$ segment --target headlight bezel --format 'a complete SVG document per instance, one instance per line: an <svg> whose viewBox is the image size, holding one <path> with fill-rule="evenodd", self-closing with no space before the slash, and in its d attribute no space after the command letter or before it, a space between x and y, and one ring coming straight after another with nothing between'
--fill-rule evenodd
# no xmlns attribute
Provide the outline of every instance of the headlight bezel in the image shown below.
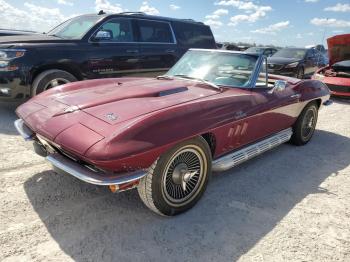
<svg viewBox="0 0 350 262"><path fill-rule="evenodd" d="M24 56L27 51L26 49L0 49L0 60L4 61L8 61L16 59Z"/></svg>

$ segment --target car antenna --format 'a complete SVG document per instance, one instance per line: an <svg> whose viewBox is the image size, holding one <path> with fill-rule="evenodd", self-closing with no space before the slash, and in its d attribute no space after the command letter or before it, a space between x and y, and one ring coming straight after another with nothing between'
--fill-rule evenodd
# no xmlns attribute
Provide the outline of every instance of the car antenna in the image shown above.
<svg viewBox="0 0 350 262"><path fill-rule="evenodd" d="M98 14L98 15L102 15L107 14L102 10L100 10Z"/></svg>

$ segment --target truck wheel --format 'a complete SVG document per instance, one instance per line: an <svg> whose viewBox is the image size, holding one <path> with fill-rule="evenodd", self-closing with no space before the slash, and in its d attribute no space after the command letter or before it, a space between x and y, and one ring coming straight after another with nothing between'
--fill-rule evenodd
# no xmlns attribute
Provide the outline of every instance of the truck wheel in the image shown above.
<svg viewBox="0 0 350 262"><path fill-rule="evenodd" d="M32 96L34 96L44 91L53 87L68 83L77 81L77 79L71 74L65 71L61 70L48 70L39 74L34 80L32 86Z"/></svg>
<svg viewBox="0 0 350 262"><path fill-rule="evenodd" d="M138 187L138 192L145 205L158 214L166 216L173 216L186 211L195 205L205 191L211 172L211 164L212 160L210 148L203 138L199 137L181 143L163 155L150 167L147 175L142 178Z"/></svg>
<svg viewBox="0 0 350 262"><path fill-rule="evenodd" d="M318 116L318 107L315 102L311 102L302 111L293 127L293 134L291 139L291 143L298 146L304 145L308 143L311 139L315 130L316 125Z"/></svg>

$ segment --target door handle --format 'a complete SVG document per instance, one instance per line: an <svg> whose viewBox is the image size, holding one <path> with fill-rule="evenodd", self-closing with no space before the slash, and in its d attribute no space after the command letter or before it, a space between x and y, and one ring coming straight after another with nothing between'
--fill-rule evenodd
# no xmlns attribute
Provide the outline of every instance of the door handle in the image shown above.
<svg viewBox="0 0 350 262"><path fill-rule="evenodd" d="M167 49L166 52L169 53L175 53L175 50L169 49Z"/></svg>
<svg viewBox="0 0 350 262"><path fill-rule="evenodd" d="M136 53L140 52L136 49L129 49L125 51L128 53Z"/></svg>

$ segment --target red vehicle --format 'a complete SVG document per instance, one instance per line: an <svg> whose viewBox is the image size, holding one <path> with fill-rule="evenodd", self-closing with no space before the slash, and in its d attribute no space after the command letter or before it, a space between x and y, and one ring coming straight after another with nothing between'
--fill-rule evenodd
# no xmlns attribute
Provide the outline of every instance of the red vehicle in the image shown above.
<svg viewBox="0 0 350 262"><path fill-rule="evenodd" d="M328 86L331 91L331 95L350 97L350 34L345 34L339 35L327 39L328 45L328 52L330 60L328 68L327 66L319 70L314 74L313 79L319 80L323 82Z"/></svg>
<svg viewBox="0 0 350 262"><path fill-rule="evenodd" d="M171 216L188 210L199 200L205 189L212 171L224 171L289 140L296 145L303 145L309 142L314 132L320 107L329 104L329 90L323 82L312 80L302 80L266 74L266 60L260 55L229 51L193 49L189 51L165 75L154 78L127 78L94 80L72 83L50 89L35 97L19 107L16 112L20 119L16 120L15 125L20 134L26 139L33 141L35 150L38 154L46 157L58 171L62 171L91 184L109 186L112 191L121 191L137 187L140 197L148 207L159 214Z"/></svg>

